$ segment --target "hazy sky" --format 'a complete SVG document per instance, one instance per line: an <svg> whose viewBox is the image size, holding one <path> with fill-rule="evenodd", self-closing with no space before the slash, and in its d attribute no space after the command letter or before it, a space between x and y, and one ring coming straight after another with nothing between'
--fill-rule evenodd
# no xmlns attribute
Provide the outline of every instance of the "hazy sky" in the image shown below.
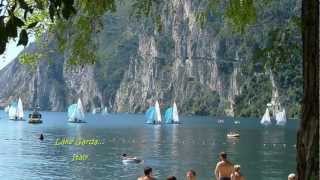
<svg viewBox="0 0 320 180"><path fill-rule="evenodd" d="M7 45L6 50L4 54L0 55L0 69L1 69L11 62L12 60L16 58L21 51L25 48L23 45L17 46L17 45L18 37L16 41L12 40L11 39ZM29 36L29 43L34 41L34 37L33 36Z"/></svg>
<svg viewBox="0 0 320 180"><path fill-rule="evenodd" d="M7 46L6 50L4 54L0 55L0 69L1 69L13 60L24 48L24 46L20 45L21 46L16 46L17 42L13 41L10 41L8 45L7 43Z"/></svg>

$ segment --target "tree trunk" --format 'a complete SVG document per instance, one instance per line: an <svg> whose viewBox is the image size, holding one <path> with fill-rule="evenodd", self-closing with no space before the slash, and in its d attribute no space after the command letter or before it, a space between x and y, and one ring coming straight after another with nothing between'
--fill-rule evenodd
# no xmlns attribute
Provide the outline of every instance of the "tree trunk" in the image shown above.
<svg viewBox="0 0 320 180"><path fill-rule="evenodd" d="M299 180L319 180L319 0L302 0L302 28L303 50L303 59L304 95L302 105L302 116L297 138L297 171Z"/></svg>

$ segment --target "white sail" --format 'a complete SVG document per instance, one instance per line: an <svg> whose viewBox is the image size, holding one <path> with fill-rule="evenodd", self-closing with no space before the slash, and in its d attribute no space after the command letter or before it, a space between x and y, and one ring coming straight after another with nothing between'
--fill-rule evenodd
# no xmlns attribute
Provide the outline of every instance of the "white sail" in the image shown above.
<svg viewBox="0 0 320 180"><path fill-rule="evenodd" d="M16 115L18 119L23 119L24 115L23 106L21 99L19 97L17 108L17 113L16 111L17 115Z"/></svg>
<svg viewBox="0 0 320 180"><path fill-rule="evenodd" d="M15 106L11 105L9 109L9 114L8 112L9 118L9 119L14 120L12 119L16 119L17 110Z"/></svg>
<svg viewBox="0 0 320 180"><path fill-rule="evenodd" d="M107 107L104 107L103 111L102 112L103 116L104 115L108 114L108 110Z"/></svg>
<svg viewBox="0 0 320 180"><path fill-rule="evenodd" d="M157 100L155 104L156 118L156 123L161 123L162 120L161 117L160 107L158 102Z"/></svg>
<svg viewBox="0 0 320 180"><path fill-rule="evenodd" d="M7 113L9 112L10 106L9 105L5 107L4 111Z"/></svg>
<svg viewBox="0 0 320 180"><path fill-rule="evenodd" d="M80 99L79 98L77 104L73 104L68 107L68 114L69 122L74 122L76 123L85 122L84 119L85 117L83 108L82 103Z"/></svg>
<svg viewBox="0 0 320 180"><path fill-rule="evenodd" d="M173 106L173 116L172 114L173 118L173 122L175 123L179 123L179 117L176 103L174 101Z"/></svg>
<svg viewBox="0 0 320 180"><path fill-rule="evenodd" d="M96 114L96 109L95 107L92 111L92 114Z"/></svg>
<svg viewBox="0 0 320 180"><path fill-rule="evenodd" d="M79 97L77 104L77 111L78 109L76 116L76 118L80 120L84 120L85 117L83 108L82 103Z"/></svg>
<svg viewBox="0 0 320 180"><path fill-rule="evenodd" d="M276 124L281 126L285 125L287 120L286 117L286 113L284 109L282 110L284 111L280 111L276 113Z"/></svg>
<svg viewBox="0 0 320 180"><path fill-rule="evenodd" d="M260 122L260 123L264 125L268 125L271 124L271 120L270 116L269 109L267 108L264 115L263 116Z"/></svg>

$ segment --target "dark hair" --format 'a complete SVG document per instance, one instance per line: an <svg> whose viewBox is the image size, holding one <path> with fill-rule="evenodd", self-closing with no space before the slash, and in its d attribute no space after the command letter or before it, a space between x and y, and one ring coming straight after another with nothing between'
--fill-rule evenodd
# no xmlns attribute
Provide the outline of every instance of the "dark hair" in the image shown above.
<svg viewBox="0 0 320 180"><path fill-rule="evenodd" d="M166 179L168 180L176 180L178 179L174 176L171 176Z"/></svg>
<svg viewBox="0 0 320 180"><path fill-rule="evenodd" d="M123 157L126 157L128 155L126 154L122 154Z"/></svg>
<svg viewBox="0 0 320 180"><path fill-rule="evenodd" d="M194 176L196 176L196 172L195 171L191 169L192 170L190 170L186 173L190 173Z"/></svg>
<svg viewBox="0 0 320 180"><path fill-rule="evenodd" d="M227 154L225 152L221 152L220 155L220 157L224 158L222 159L227 159Z"/></svg>
<svg viewBox="0 0 320 180"><path fill-rule="evenodd" d="M150 167L145 167L144 170L144 174L146 175L150 175L152 171L152 168Z"/></svg>

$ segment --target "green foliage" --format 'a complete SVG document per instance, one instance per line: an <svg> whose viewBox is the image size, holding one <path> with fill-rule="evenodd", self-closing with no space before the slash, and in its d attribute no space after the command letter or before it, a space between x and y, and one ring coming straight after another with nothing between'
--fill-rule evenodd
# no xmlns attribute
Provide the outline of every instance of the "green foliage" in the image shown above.
<svg viewBox="0 0 320 180"><path fill-rule="evenodd" d="M204 28L205 24L206 24L208 15L206 11L201 11L203 12L199 11L201 12L196 13L195 17L196 19L196 21L201 28Z"/></svg>
<svg viewBox="0 0 320 180"><path fill-rule="evenodd" d="M251 25L255 25L257 17L255 4L253 0L231 0L227 2L220 0L208 0L204 10L200 10L196 13L195 18L196 16L196 21L201 28L203 28L209 21L210 17L215 16L219 16L223 17L223 19L231 25L233 31L238 32L244 33L247 28Z"/></svg>
<svg viewBox="0 0 320 180"><path fill-rule="evenodd" d="M241 86L242 90L241 95L237 96L235 102L235 112L236 116L247 117L253 116L258 117L259 117L264 113L266 106L266 104L270 102L272 93L272 85L269 78L269 75L267 74L262 73L258 75L253 75L255 74L254 70L245 69L242 71L247 71L251 72L250 74L251 78L244 76L240 77L241 81L245 83ZM251 68L253 67L248 67Z"/></svg>
<svg viewBox="0 0 320 180"><path fill-rule="evenodd" d="M152 9L154 5L155 0L134 0L133 4L132 6L134 11L133 14L134 15L137 17L141 18L142 17L151 15L153 13L152 10Z"/></svg>
<svg viewBox="0 0 320 180"><path fill-rule="evenodd" d="M203 88L201 84L195 82L192 86L187 88L189 88L198 90L196 94L195 94L186 102L185 103L181 110L181 111L186 112L187 112L198 115L211 115L215 116L220 115L224 115L224 111L223 102L220 101L220 97L218 93L218 92L210 90L210 89Z"/></svg>
<svg viewBox="0 0 320 180"><path fill-rule="evenodd" d="M24 29L22 29L19 36L19 40L17 45L20 46L18 45L22 45L26 46L28 42L28 35L26 30Z"/></svg>
<svg viewBox="0 0 320 180"><path fill-rule="evenodd" d="M132 58L140 59L137 57L138 39L137 35L132 32L128 31L122 31L128 27L129 19L127 18L128 14L128 8L124 5L118 11L116 16L112 13L108 13L104 19L104 24L106 24L111 28L104 28L98 36L101 42L99 46L96 51L96 60L97 58L95 69L95 79L104 96L108 101L115 97L116 92L118 89L123 78L124 74L128 67L129 63Z"/></svg>
<svg viewBox="0 0 320 180"><path fill-rule="evenodd" d="M30 66L31 70L35 70L39 61L42 56L41 53L31 53L33 54L28 53L24 53L20 55L19 56L19 62L22 64Z"/></svg>
<svg viewBox="0 0 320 180"><path fill-rule="evenodd" d="M28 34L27 29L31 30L35 28L38 22L38 21L29 22L30 17L32 17L32 14L36 14L40 12L46 12L47 9L50 17L53 22L54 17L62 17L68 19L71 15L75 13L74 2L73 0L58 0L60 1L53 0L49 0L49 2L42 0L8 0L6 1L1 1L0 4L0 54L4 53L6 48L6 44L9 42L10 38L14 38L18 37L18 31L20 31L19 40L17 45L22 45L26 46L28 43Z"/></svg>
<svg viewBox="0 0 320 180"><path fill-rule="evenodd" d="M68 64L74 66L78 65L82 66L88 64L95 64L97 61L97 55L98 39L96 39L103 26L101 21L101 17L107 12L112 12L116 11L116 2L113 0L103 0L93 1L85 0L80 2L76 5L77 11L76 16L73 17L67 20L58 20L54 29L54 32L58 38L59 48L62 51L67 52L68 60Z"/></svg>
<svg viewBox="0 0 320 180"><path fill-rule="evenodd" d="M254 24L256 21L256 9L253 0L230 0L226 10L226 16L235 28L238 31L243 33L249 25Z"/></svg>

